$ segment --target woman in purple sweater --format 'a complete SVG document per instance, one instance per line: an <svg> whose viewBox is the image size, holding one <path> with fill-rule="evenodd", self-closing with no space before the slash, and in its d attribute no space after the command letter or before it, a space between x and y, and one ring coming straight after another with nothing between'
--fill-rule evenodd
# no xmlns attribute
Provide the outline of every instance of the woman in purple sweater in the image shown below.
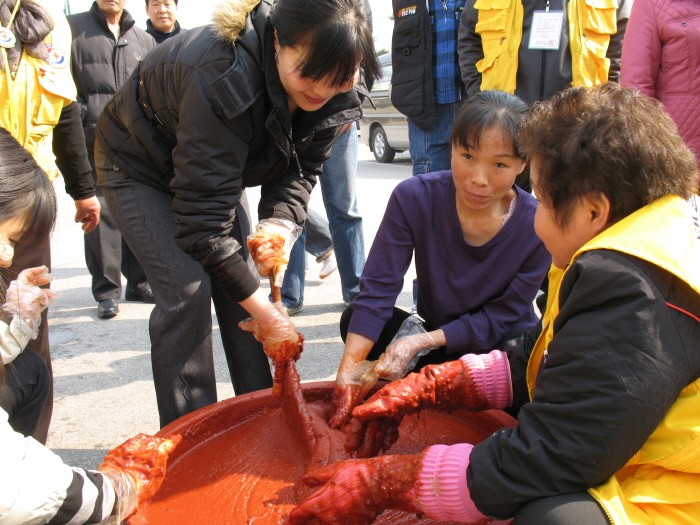
<svg viewBox="0 0 700 525"><path fill-rule="evenodd" d="M537 320L532 303L550 265L551 257L533 230L536 199L514 184L516 177L526 169L526 162L519 153L516 142L517 128L529 109L519 98L501 91L484 91L473 96L463 106L452 129L452 170L416 176L402 182L395 188L376 236L360 281L361 291L341 318L341 333L346 345L336 379L331 427L343 426L359 395L358 373L365 359L376 360L387 350L377 370L389 370L392 361L408 362L422 349L440 347L420 359L417 366L448 361L467 353L483 353L496 348L514 333L530 329ZM405 337L387 346L409 314L394 305L414 253L418 285L417 313L425 320L427 333Z"/></svg>

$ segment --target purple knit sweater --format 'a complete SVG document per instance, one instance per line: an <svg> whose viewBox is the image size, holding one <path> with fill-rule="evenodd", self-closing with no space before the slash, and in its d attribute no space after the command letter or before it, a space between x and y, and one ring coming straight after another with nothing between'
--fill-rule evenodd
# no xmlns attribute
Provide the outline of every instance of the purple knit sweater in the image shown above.
<svg viewBox="0 0 700 525"><path fill-rule="evenodd" d="M360 282L361 293L352 301L354 313L348 330L376 341L387 320L391 317L394 304L403 286L404 277L415 251L419 293L418 313L432 329L442 328L446 336L448 353L480 353L496 348L512 333L532 327L537 319L532 302L551 262L551 256L534 232L533 222L537 204L535 198L518 188L519 199L512 216L501 230L485 245L478 247L470 246L464 239L456 208L455 189L450 170L411 177L401 182L393 192L368 257Z"/></svg>

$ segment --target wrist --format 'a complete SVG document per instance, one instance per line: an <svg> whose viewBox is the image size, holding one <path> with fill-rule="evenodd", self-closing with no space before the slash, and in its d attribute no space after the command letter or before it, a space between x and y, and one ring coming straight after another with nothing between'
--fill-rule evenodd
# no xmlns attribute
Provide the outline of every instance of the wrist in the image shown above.
<svg viewBox="0 0 700 525"><path fill-rule="evenodd" d="M505 352L494 350L487 354L467 354L459 358L471 376L474 386L481 392L487 403L486 409L502 409L512 405L512 384L509 361Z"/></svg>
<svg viewBox="0 0 700 525"><path fill-rule="evenodd" d="M389 455L375 458L378 464L377 491L383 501L378 502L382 507L401 510L411 513L425 512L417 503L419 492L419 480L421 469L420 455Z"/></svg>
<svg viewBox="0 0 700 525"><path fill-rule="evenodd" d="M453 521L467 523L476 522L486 517L476 507L471 498L467 483L467 471L470 455L473 448L471 444L464 443L450 446L442 445L435 445L426 449L421 455L416 504L430 518L440 521Z"/></svg>

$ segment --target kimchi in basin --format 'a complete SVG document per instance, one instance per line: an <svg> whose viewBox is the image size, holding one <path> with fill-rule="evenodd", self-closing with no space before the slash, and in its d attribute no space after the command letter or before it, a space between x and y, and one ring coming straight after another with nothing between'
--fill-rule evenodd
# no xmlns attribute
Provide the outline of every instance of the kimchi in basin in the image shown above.
<svg viewBox="0 0 700 525"><path fill-rule="evenodd" d="M269 389L225 400L186 415L162 429L156 436L182 435L183 439L170 458L166 477L158 493L129 520L129 525L279 525L284 523L286 515L295 507L298 498L307 496L313 490L297 486L297 479L309 468L329 463L343 446L344 440L340 432L328 429L328 435L320 436L325 446L312 457L299 432L285 415L280 401ZM515 420L502 411L477 412L457 411L451 413L428 411L404 419L399 429L399 440L385 453L390 454L419 453L428 446L434 444L479 443L501 427L515 427ZM303 396L314 418L325 420L334 385L333 381L302 384ZM399 511L386 511L374 523L379 525L402 524L437 525L436 521Z"/></svg>

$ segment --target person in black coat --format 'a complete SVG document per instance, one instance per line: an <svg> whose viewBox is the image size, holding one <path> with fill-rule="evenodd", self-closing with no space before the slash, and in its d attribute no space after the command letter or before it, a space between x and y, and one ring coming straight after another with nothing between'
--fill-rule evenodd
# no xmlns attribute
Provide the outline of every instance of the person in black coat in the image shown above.
<svg viewBox="0 0 700 525"><path fill-rule="evenodd" d="M153 373L162 426L191 411L217 401L212 353L210 301L213 297L233 385L236 395L272 386L268 359L253 335L239 330L238 323L251 314L263 331L296 336L293 324L272 305L261 288L245 243L250 227L244 188L262 185L259 219L279 221L291 230L304 223L309 196L342 126L360 118L360 67L367 77L377 78L379 67L373 47L371 28L360 0L284 0L272 1L230 0L216 10L213 25L196 28L155 48L105 109L98 122L96 160L99 184L121 231L143 264L156 300L150 323Z"/></svg>
<svg viewBox="0 0 700 525"><path fill-rule="evenodd" d="M95 0L89 11L68 16L72 34L71 61L71 70L77 89L88 156L95 180L94 158L95 124L99 115L107 102L127 79L139 62L156 44L152 37L137 27L129 12L123 9L126 0L120 0L117 5L107 0ZM118 302L122 294L121 278L122 272L127 279L125 296L127 300L136 300L153 303L153 296L143 269L127 244L122 238L98 187L97 196L102 206L100 225L85 236L85 253L87 266L92 276L92 293L98 304L98 317L103 318L113 318L118 312Z"/></svg>

